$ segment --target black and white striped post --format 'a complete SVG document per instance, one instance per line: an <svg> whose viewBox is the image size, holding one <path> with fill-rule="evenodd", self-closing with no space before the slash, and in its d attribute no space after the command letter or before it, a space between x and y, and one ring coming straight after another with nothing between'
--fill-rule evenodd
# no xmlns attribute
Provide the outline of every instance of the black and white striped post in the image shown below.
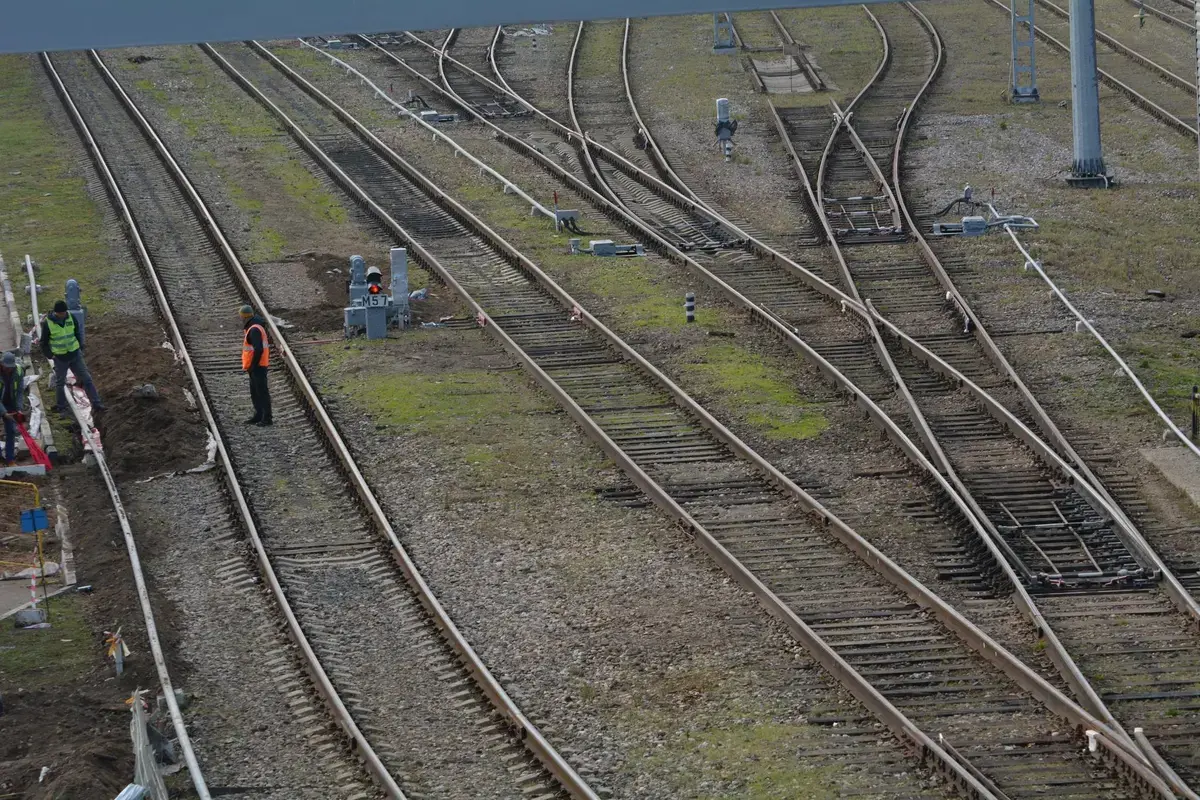
<svg viewBox="0 0 1200 800"><path fill-rule="evenodd" d="M1193 385L1191 395L1191 437L1193 441L1197 440L1198 435L1200 435L1200 386Z"/></svg>
<svg viewBox="0 0 1200 800"><path fill-rule="evenodd" d="M686 316L686 322L691 323L695 322L695 295L691 292L685 293L685 301L684 305Z"/></svg>

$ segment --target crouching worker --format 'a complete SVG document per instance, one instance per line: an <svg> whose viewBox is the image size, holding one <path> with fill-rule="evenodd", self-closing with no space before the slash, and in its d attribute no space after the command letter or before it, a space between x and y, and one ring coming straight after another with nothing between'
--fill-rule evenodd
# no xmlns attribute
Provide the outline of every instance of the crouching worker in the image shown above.
<svg viewBox="0 0 1200 800"><path fill-rule="evenodd" d="M0 358L0 413L3 417L5 438L4 451L5 466L15 466L15 450L17 431L16 425L18 416L24 413L24 371L13 352L5 352Z"/></svg>
<svg viewBox="0 0 1200 800"><path fill-rule="evenodd" d="M41 349L44 356L53 362L56 392L56 408L60 415L67 416L69 412L66 395L66 376L69 369L75 376L77 381L84 387L95 411L104 411L105 407L98 394L84 360L82 335L64 300L59 300L55 304L52 311L43 318L40 335Z"/></svg>

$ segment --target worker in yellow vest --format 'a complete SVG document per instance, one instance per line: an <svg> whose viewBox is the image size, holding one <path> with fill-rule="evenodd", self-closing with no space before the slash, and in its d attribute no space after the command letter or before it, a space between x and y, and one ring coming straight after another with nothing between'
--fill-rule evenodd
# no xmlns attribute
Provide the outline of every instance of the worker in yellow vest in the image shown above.
<svg viewBox="0 0 1200 800"><path fill-rule="evenodd" d="M53 362L56 392L56 406L59 413L65 416L69 415L66 394L66 376L69 369L74 374L76 379L85 389L95 411L106 411L83 359L83 335L69 311L65 300L58 300L50 313L43 318L40 334L40 342L43 355Z"/></svg>
<svg viewBox="0 0 1200 800"><path fill-rule="evenodd" d="M255 413L245 422L250 425L269 426L273 424L270 396L267 379L269 360L269 343L264 320L255 314L251 305L243 305L240 310L240 315L244 323L244 337L242 355L242 368L249 376L251 398Z"/></svg>

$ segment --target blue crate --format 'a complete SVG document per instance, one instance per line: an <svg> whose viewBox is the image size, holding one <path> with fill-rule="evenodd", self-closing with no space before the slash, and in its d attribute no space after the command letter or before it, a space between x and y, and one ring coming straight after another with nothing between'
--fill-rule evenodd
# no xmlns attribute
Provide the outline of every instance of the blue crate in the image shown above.
<svg viewBox="0 0 1200 800"><path fill-rule="evenodd" d="M34 533L48 528L48 519L46 510L43 507L21 511L21 529L23 533Z"/></svg>

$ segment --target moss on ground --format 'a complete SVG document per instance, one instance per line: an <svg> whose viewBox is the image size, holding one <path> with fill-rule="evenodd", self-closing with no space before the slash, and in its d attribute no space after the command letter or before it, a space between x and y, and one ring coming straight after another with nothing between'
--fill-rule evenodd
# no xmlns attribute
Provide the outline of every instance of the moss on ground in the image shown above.
<svg viewBox="0 0 1200 800"><path fill-rule="evenodd" d="M831 800L839 796L832 780L838 771L825 767L810 767L798 762L794 754L812 735L809 726L781 724L745 725L730 719L725 725L716 724L691 733L667 753L659 753L643 762L648 766L664 770L670 764L682 761L689 764L687 785L719 783L738 787L700 796L706 800L789 800L800 797L810 800ZM702 776L697 782L697 771Z"/></svg>
<svg viewBox="0 0 1200 800"><path fill-rule="evenodd" d="M353 398L381 424L408 431L437 436L453 431L491 425L499 417L508 413L521 413L546 409L546 400L528 391L528 387L517 376L483 370L462 370L429 376L418 373L375 373L367 380L350 379L339 384L338 389Z"/></svg>
<svg viewBox="0 0 1200 800"><path fill-rule="evenodd" d="M30 630L17 630L9 624L0 625L0 684L10 687L20 687L27 691L43 688L68 686L90 671L95 664L99 647L83 615L80 597L68 594L49 600L50 628Z"/></svg>
<svg viewBox="0 0 1200 800"><path fill-rule="evenodd" d="M779 378L781 371L767 359L732 343L715 341L700 348L702 361L688 367L702 391L719 393L724 404L737 410L749 424L760 430L770 440L799 440L818 435L828 427L828 419L812 405L804 402L797 390Z"/></svg>
<svg viewBox="0 0 1200 800"><path fill-rule="evenodd" d="M111 307L106 295L106 279L120 267L111 259L105 233L103 209L87 194L85 180L77 170L74 151L70 145L71 130L59 130L46 115L46 105L34 75L36 63L24 55L0 55L0 148L4 163L0 178L0 250L13 283L18 305L28 314L32 307L23 292L23 255L30 254L39 265L38 282L58 292L68 278L76 278L84 285L90 313L102 314Z"/></svg>
<svg viewBox="0 0 1200 800"><path fill-rule="evenodd" d="M486 221L495 230L519 248L539 266L552 275L570 273L591 292L612 303L602 308L590 307L589 311L605 317L614 315L637 327L677 329L686 325L682 295L659 282L653 269L644 258L604 258L570 254L568 242L574 235L566 231L555 232L546 217L530 215L523 201L513 195L505 195L494 182L484 183L469 179L452 191L453 195ZM697 323L704 325L720 325L722 316L718 310L701 306L697 311ZM618 232L611 235L617 241L629 241Z"/></svg>

